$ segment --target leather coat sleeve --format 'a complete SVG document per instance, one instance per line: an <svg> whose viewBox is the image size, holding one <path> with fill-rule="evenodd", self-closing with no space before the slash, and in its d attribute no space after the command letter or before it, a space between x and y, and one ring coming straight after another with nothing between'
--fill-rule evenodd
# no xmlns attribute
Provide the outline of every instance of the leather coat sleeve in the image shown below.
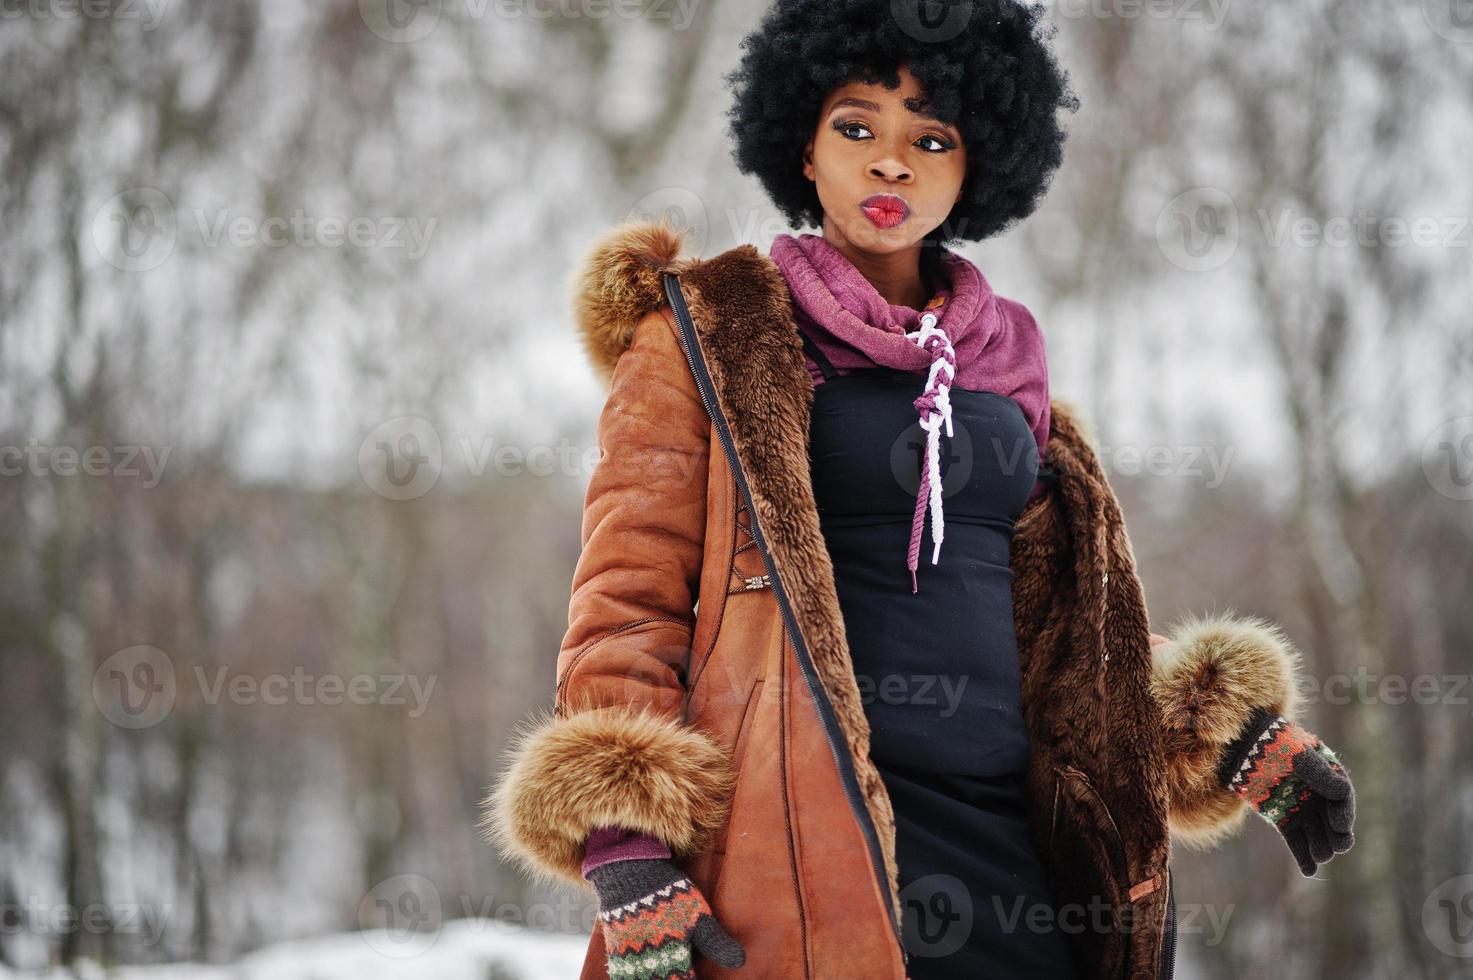
<svg viewBox="0 0 1473 980"><path fill-rule="evenodd" d="M733 778L726 755L706 734L684 723L685 679L705 538L708 463L712 430L667 308L642 316L615 367L597 430L601 453L586 492L582 524L582 551L573 578L568 627L559 652L553 714L536 718L512 740L505 771L485 802L484 832L505 856L533 877L588 887L581 874L585 838L594 828L616 826L654 835L679 856L703 847L724 821Z"/></svg>
<svg viewBox="0 0 1473 980"><path fill-rule="evenodd" d="M599 459L586 492L582 524L582 552L574 574L567 632L559 655L556 711L561 715L608 705L646 706L663 717L678 717L683 709L683 683L701 569L706 520L707 473L711 427L677 336L661 310L641 320L631 344L614 368L610 392L598 422Z"/></svg>

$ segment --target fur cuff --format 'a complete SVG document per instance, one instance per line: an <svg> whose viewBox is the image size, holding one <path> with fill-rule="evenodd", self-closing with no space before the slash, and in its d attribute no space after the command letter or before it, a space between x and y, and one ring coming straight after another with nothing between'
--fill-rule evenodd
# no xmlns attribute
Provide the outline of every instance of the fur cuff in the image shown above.
<svg viewBox="0 0 1473 980"><path fill-rule="evenodd" d="M707 846L726 819L734 779L728 757L711 739L697 729L646 710L616 706L585 711L562 719L541 716L513 738L507 768L483 804L482 834L508 859L534 879L548 883L565 882L588 888L581 872L585 841L591 830L603 826L618 826L650 834L665 842L677 858Z"/></svg>
<svg viewBox="0 0 1473 980"><path fill-rule="evenodd" d="M1215 775L1226 747L1237 737L1259 707L1292 719L1298 706L1295 679L1300 657L1279 627L1258 617L1238 618L1230 613L1187 619L1166 631L1167 641L1154 648L1152 690L1162 712L1171 798L1170 823L1173 834L1188 846L1208 849L1238 830L1247 812L1240 798L1222 786Z"/></svg>

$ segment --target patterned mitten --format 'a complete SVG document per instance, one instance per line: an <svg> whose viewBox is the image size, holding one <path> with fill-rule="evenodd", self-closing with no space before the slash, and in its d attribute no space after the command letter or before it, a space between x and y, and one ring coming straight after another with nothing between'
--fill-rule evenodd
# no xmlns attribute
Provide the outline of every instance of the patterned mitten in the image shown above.
<svg viewBox="0 0 1473 980"><path fill-rule="evenodd" d="M1305 877L1313 876L1318 866L1353 846L1354 790L1346 770L1334 752L1314 734L1274 713L1258 708L1240 735L1227 747L1217 773L1220 782L1245 800L1254 810L1278 828Z"/></svg>
<svg viewBox="0 0 1473 980"><path fill-rule="evenodd" d="M723 967L736 968L745 963L745 949L718 924L705 897L674 863L664 858L641 858L606 862L586 873L599 895L599 917L606 947L608 973L611 980L695 980L691 951L696 950Z"/></svg>

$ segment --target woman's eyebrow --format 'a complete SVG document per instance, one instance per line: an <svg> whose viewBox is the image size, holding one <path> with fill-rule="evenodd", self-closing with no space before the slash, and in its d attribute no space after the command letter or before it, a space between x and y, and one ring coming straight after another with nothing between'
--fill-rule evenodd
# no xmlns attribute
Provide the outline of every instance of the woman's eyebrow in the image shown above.
<svg viewBox="0 0 1473 980"><path fill-rule="evenodd" d="M878 113L883 111L882 107L877 103L856 97L846 97L837 101L831 109L831 112L839 108L847 106L851 106Z"/></svg>
<svg viewBox="0 0 1473 980"><path fill-rule="evenodd" d="M883 107L876 102L856 97L845 97L837 101L830 109L830 113L842 107L855 107L877 113L883 112ZM919 117L924 121L948 128L955 128L951 125L917 110L915 106L907 104L906 108L914 115Z"/></svg>

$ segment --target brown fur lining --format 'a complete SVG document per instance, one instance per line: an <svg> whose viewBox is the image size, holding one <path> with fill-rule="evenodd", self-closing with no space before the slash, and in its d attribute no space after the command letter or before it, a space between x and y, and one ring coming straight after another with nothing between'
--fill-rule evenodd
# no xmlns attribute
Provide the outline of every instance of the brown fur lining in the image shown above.
<svg viewBox="0 0 1473 980"><path fill-rule="evenodd" d="M529 877L546 883L563 882L589 888L581 873L588 832L600 826L620 826L649 833L664 841L676 857L693 854L711 842L727 817L734 780L727 755L702 731L648 710L615 708L593 709L560 719L540 715L513 737L506 770L483 804L482 834L509 860L522 867Z"/></svg>

